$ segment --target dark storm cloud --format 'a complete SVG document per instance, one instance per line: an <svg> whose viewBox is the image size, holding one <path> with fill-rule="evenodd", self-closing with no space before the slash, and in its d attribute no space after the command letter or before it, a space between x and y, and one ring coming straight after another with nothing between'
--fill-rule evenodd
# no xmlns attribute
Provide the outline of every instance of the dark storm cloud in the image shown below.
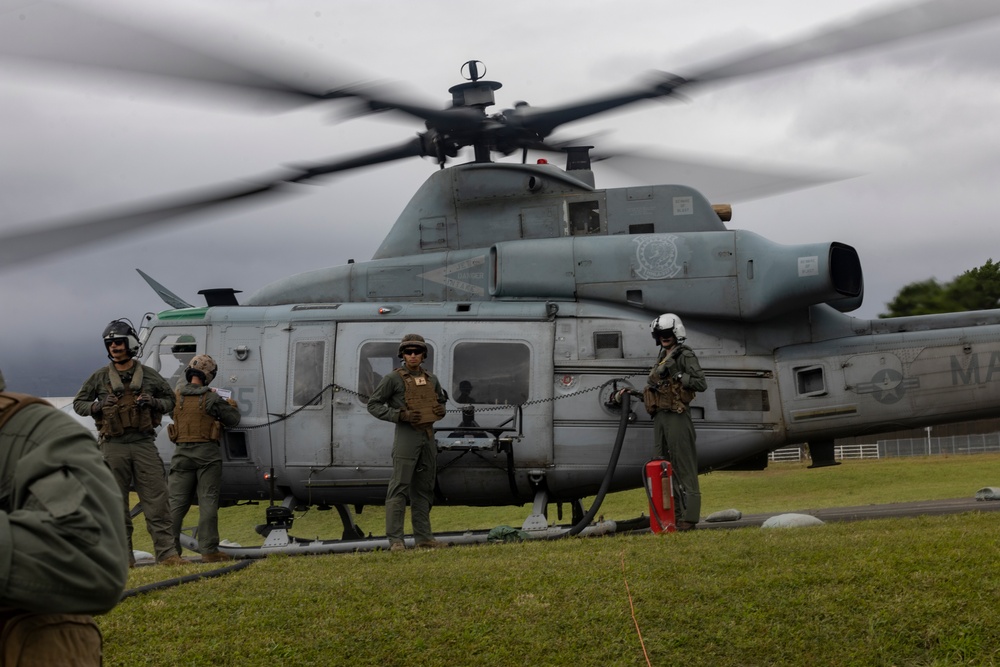
<svg viewBox="0 0 1000 667"><path fill-rule="evenodd" d="M621 114L606 114L568 128L572 134L614 129L602 144L697 152L743 164L760 161L861 173L860 177L737 206L732 224L789 244L836 239L858 247L866 273L866 302L856 315L874 317L903 284L933 276L944 280L986 261L1000 240L989 220L998 165L996 114L1000 28L981 24L976 29L919 43L697 91L689 102L645 104ZM178 20L196 28L182 34L189 41L211 36L212 53L278 50L309 53L306 76L343 79L344 64L403 82L444 106L464 60L478 57L505 86L496 93L499 108L524 98L536 105L562 104L622 85L650 68L669 69L765 40L784 39L862 10L899 4L882 0L818 3L766 0L751 5L735 0L699 3L607 2L582 12L579 3L475 2L380 3L316 1L282 4L260 2L164 3L151 0L127 4L128 13L171 19L153 22L168 36ZM193 217L145 233L127 234L0 272L0 364L12 388L46 394L71 393L104 358L98 335L109 320L125 316L138 323L144 313L166 307L133 269L139 267L190 303L201 303L198 289L232 286L247 295L287 274L369 258L413 192L436 165L424 159L346 174L303 189L302 197ZM351 119L341 106L310 106L280 114L235 113L233 97L220 104L169 83L140 85L127 78L53 75L21 64L0 85L0 228L3 232L72 214L272 172L281 167L395 144L419 132L422 124L386 115ZM20 25L19 13L39 3L0 0L0 40ZM599 186L637 182L598 167ZM71 32L60 43L70 52L81 46ZM269 37L248 38L244 24Z"/></svg>

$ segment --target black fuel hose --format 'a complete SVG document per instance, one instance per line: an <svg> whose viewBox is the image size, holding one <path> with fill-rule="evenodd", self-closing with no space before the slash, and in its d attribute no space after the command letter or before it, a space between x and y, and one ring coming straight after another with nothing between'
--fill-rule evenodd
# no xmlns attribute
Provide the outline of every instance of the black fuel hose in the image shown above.
<svg viewBox="0 0 1000 667"><path fill-rule="evenodd" d="M631 396L629 392L622 392L621 399L621 416L615 443L605 476L593 503L590 509L582 519L565 533L558 537L574 536L578 534L589 525L598 511L607 493L616 470L629 420Z"/></svg>

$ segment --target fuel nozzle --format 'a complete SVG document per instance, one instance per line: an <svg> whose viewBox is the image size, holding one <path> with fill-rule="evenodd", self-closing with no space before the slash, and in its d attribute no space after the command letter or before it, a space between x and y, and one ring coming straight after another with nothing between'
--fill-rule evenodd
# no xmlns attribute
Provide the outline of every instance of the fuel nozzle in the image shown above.
<svg viewBox="0 0 1000 667"><path fill-rule="evenodd" d="M617 412L621 410L624 402L624 398L626 395L630 397L637 396L641 396L641 394L630 387L625 387L619 388L616 380L612 380L612 390L605 402L605 407L610 410ZM628 421L631 423L635 422L638 418L635 412L631 410L631 404L629 407Z"/></svg>

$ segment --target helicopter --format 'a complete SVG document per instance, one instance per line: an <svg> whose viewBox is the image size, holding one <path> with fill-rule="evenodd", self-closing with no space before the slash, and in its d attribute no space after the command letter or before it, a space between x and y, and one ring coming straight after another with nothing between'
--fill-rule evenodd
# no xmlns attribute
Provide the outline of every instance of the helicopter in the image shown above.
<svg viewBox="0 0 1000 667"><path fill-rule="evenodd" d="M884 42L885 34L867 28L903 25L896 39L1000 13L973 1L957 12L951 3L932 1L804 42L709 66L693 75L652 74L629 89L557 107L522 105L488 114L501 83L485 79L479 61L468 61L445 109L415 103L391 88L357 85L318 90L259 75L249 84L307 101L351 104L364 113L390 113L422 120L425 129L403 143L155 206L75 219L67 225L5 236L1 253L5 265L122 229L281 193L287 186L394 160L429 158L440 166L414 194L371 259L290 276L241 299L235 289L205 289L206 306L194 306L146 274L144 278L169 307L141 322L142 360L174 383L193 354L208 353L219 363L218 382L242 406L242 426L225 434L223 499L229 503L278 499L287 507L337 507L348 536L360 536L353 517L363 506L382 504L390 469L391 426L376 422L366 413L366 396L393 366L400 337L416 331L429 343L428 365L454 397L438 429L438 504L533 506L526 528L544 524L549 503L569 503L576 518L609 472L609 451L623 413L608 400L620 388L640 388L655 356L648 323L663 311L681 315L710 385L692 404L701 471L762 468L773 448L808 442L816 466L833 464L833 438L988 416L1000 395L1000 316L993 311L879 321L851 318L865 295L860 255L844 242L781 245L749 231L728 228L731 210L683 184L598 189L591 164L597 155L587 141L555 142L549 138L558 127L646 100L678 95L705 85ZM637 488L651 439L651 421L634 411L609 488ZM526 159L529 150L566 155L565 166ZM160 452L168 462L173 445L161 437ZM524 155L522 162L499 162L496 155ZM452 163L468 148L473 161ZM464 382L472 399L459 404Z"/></svg>

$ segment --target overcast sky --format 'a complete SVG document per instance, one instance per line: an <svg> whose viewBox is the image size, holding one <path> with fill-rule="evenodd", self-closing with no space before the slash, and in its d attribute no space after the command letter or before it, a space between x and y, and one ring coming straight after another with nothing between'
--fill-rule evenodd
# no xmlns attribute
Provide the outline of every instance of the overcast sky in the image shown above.
<svg viewBox="0 0 1000 667"><path fill-rule="evenodd" d="M736 206L731 227L751 230L781 243L840 241L857 247L865 271L866 297L855 317L875 318L903 284L932 277L944 281L1000 255L1000 226L993 221L1000 159L1000 20L894 47L691 91L689 102L651 102L565 128L571 135L602 131L599 148L635 147L705 155L737 166L762 163L793 169L843 170L859 177ZM318 0L164 3L160 0L131 0L128 18L232 54L248 50L270 62L267 53L294 52L312 77L342 77L348 69L406 82L427 99L445 106L465 60L480 59L503 88L496 92L498 109L524 99L539 107L565 103L618 87L651 68L684 73L694 65L771 40L790 39L861 13L900 5L886 0L688 0L391 2ZM6 61L0 86L0 234L38 221L271 172L274 168L400 143L422 129L419 123L386 115L349 119L339 106L314 105L283 113L260 113L260 100L205 99L167 81L153 85L70 70L59 75ZM187 301L202 305L199 289L232 286L247 295L284 275L370 258L409 197L436 166L431 160L416 159L339 176L267 205L207 214L11 268L0 266L0 362L11 389L48 394L73 393L90 371L106 361L99 335L108 321L166 308L134 270L140 267ZM46 29L45 3L0 0L0 40L26 39L64 54L92 54L97 48L82 30ZM598 186L621 186L637 181L597 166ZM646 182L683 182L666 174L650 174ZM138 60L145 41L131 37Z"/></svg>

